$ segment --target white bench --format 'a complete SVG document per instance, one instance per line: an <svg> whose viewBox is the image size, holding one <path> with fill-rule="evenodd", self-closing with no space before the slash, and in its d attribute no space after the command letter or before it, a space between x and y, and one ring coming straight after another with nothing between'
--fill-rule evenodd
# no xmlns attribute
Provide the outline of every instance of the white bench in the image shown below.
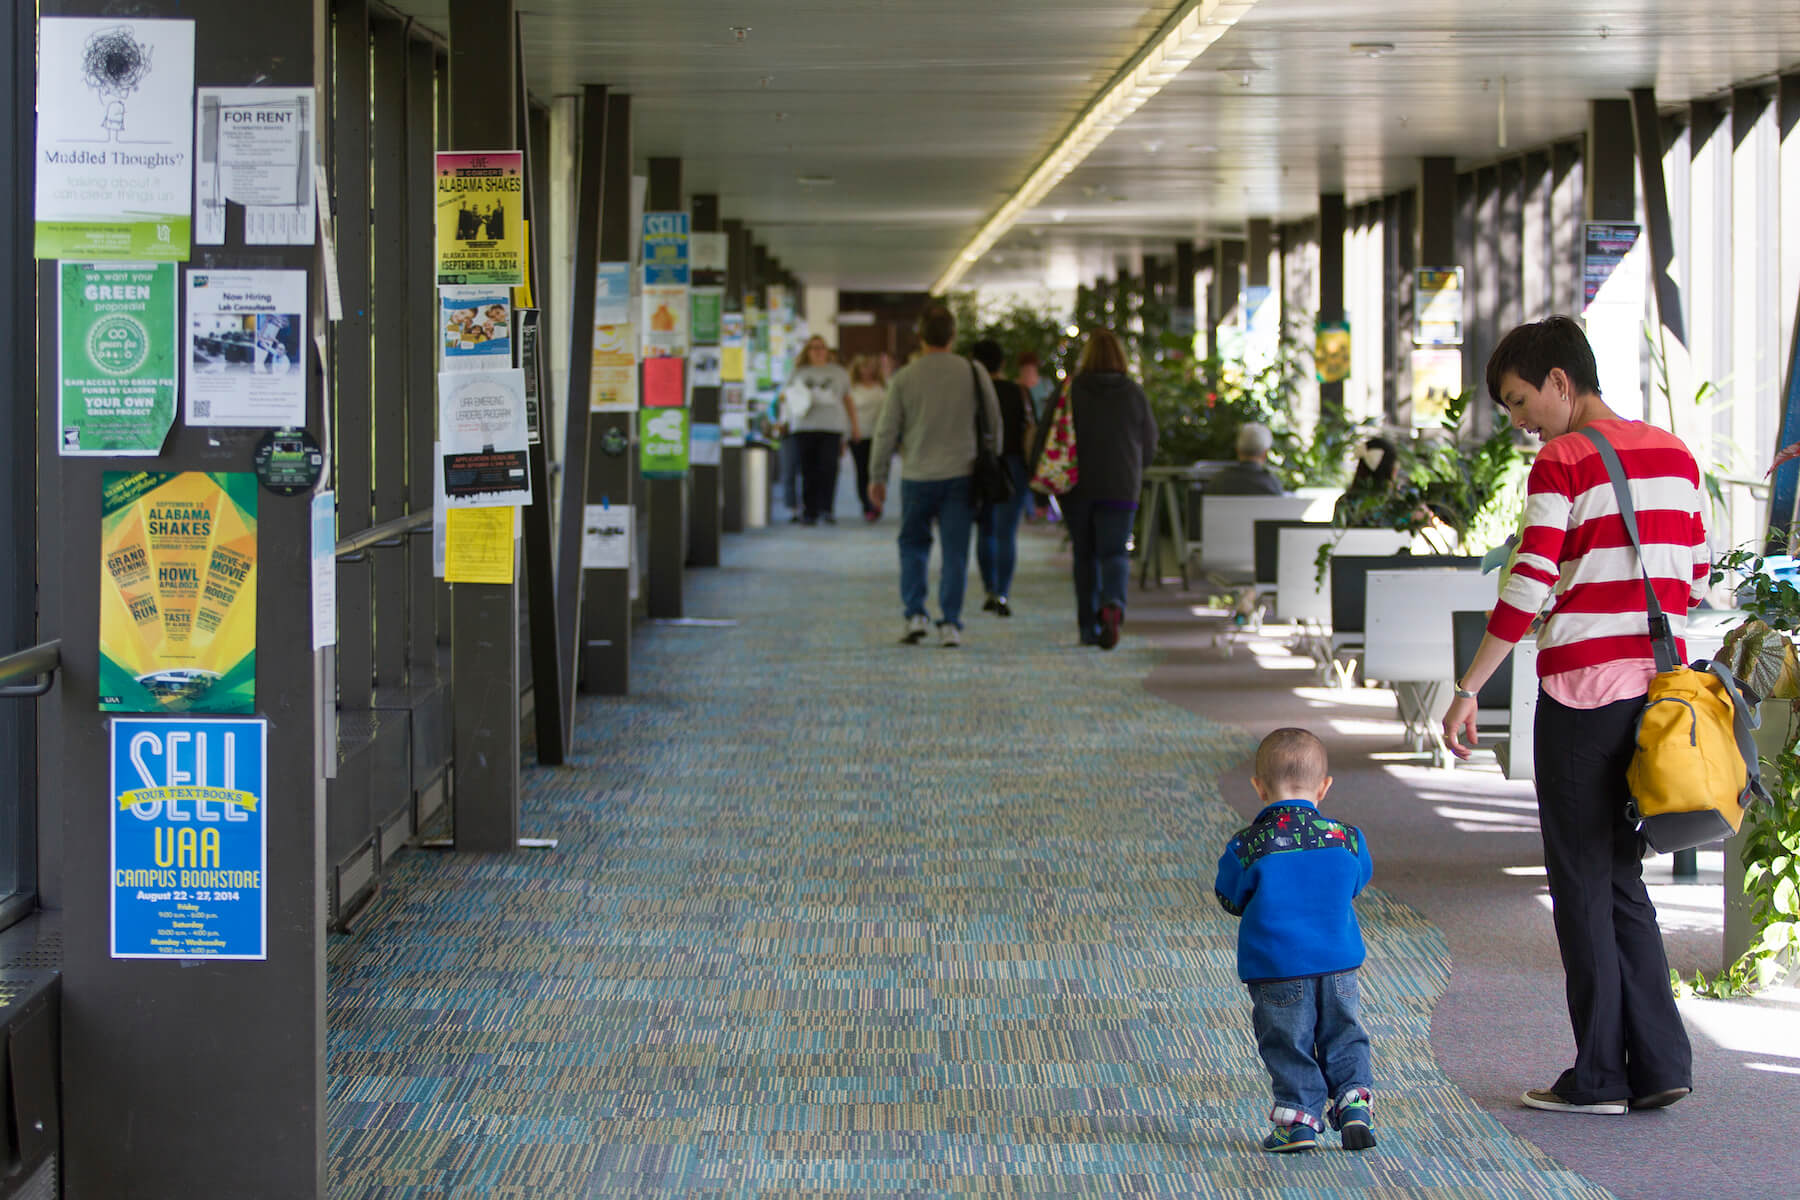
<svg viewBox="0 0 1800 1200"><path fill-rule="evenodd" d="M1369 571L1367 577L1364 675L1394 686L1401 717L1414 750L1431 749L1437 762L1448 765L1451 760L1437 726L1450 701L1448 684L1456 671L1452 614L1460 610L1489 611L1497 598L1498 575L1485 575L1477 568L1423 568Z"/></svg>
<svg viewBox="0 0 1800 1200"><path fill-rule="evenodd" d="M1309 489L1309 494L1245 496L1201 496L1200 564L1207 576L1222 584L1254 582L1254 522L1259 519L1329 520L1336 496L1328 489Z"/></svg>

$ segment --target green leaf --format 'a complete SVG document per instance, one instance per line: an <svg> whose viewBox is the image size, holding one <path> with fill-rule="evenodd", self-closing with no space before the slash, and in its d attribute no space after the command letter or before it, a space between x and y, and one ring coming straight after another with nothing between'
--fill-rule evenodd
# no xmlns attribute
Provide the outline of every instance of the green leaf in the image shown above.
<svg viewBox="0 0 1800 1200"><path fill-rule="evenodd" d="M1775 911L1789 917L1800 915L1800 892L1793 878L1783 878L1776 885L1770 900Z"/></svg>

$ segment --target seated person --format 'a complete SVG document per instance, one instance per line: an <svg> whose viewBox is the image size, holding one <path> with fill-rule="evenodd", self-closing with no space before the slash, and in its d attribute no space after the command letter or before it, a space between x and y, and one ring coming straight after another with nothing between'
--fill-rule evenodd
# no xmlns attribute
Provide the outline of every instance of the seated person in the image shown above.
<svg viewBox="0 0 1800 1200"><path fill-rule="evenodd" d="M1353 477L1336 503L1334 518L1336 523L1342 526L1366 525L1375 520L1382 503L1396 491L1397 450L1393 442L1384 436L1369 437L1357 451Z"/></svg>
<svg viewBox="0 0 1800 1200"><path fill-rule="evenodd" d="M1236 440L1237 461L1216 473L1205 483L1205 495L1282 495L1285 491L1278 477L1268 468L1266 460L1273 445L1273 434L1267 426L1258 422L1247 422L1239 427Z"/></svg>

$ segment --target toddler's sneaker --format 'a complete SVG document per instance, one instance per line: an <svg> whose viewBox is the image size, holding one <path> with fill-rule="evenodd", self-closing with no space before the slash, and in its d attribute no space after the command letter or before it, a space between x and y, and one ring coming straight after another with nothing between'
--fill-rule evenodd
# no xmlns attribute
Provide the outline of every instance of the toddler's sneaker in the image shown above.
<svg viewBox="0 0 1800 1200"><path fill-rule="evenodd" d="M1276 1125L1273 1129L1263 1140L1261 1145L1264 1150L1273 1153L1281 1153L1313 1150L1316 1145L1316 1134L1310 1126L1300 1123Z"/></svg>
<svg viewBox="0 0 1800 1200"><path fill-rule="evenodd" d="M930 629L930 622L924 614L916 614L906 619L905 628L901 641L906 644L918 644L926 637Z"/></svg>
<svg viewBox="0 0 1800 1200"><path fill-rule="evenodd" d="M1372 1148L1377 1144L1371 1128L1371 1114L1369 1101L1358 1098L1336 1108L1332 1117L1333 1127L1340 1131L1343 1149L1359 1151Z"/></svg>

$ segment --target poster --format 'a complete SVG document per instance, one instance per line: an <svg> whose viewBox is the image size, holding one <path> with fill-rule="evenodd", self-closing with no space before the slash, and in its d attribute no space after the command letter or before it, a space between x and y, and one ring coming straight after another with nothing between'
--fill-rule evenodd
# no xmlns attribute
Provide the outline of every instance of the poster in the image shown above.
<svg viewBox="0 0 1800 1200"><path fill-rule="evenodd" d="M34 255L40 259L185 261L190 255L193 174L194 21L43 17L39 22Z"/></svg>
<svg viewBox="0 0 1800 1200"><path fill-rule="evenodd" d="M634 411L637 407L637 362L635 325L625 323L595 327L590 382L589 409L594 412L617 411Z"/></svg>
<svg viewBox="0 0 1800 1200"><path fill-rule="evenodd" d="M722 459L721 424L696 422L691 425L689 433L689 462L691 466L718 467Z"/></svg>
<svg viewBox="0 0 1800 1200"><path fill-rule="evenodd" d="M722 232L693 232L690 236L691 270L697 274L724 274L728 268L728 257L729 235Z"/></svg>
<svg viewBox="0 0 1800 1200"><path fill-rule="evenodd" d="M648 358L643 365L643 403L645 408L666 408L683 406L686 401L682 358Z"/></svg>
<svg viewBox="0 0 1800 1200"><path fill-rule="evenodd" d="M442 370L449 371L506 368L512 365L512 320L511 289L503 286L464 286L445 286L439 289L441 328L443 332Z"/></svg>
<svg viewBox="0 0 1800 1200"><path fill-rule="evenodd" d="M515 308L513 315L514 337L518 347L517 361L524 378L528 440L529 445L539 445L543 437L543 405L539 392L540 378L539 347L540 311L534 307Z"/></svg>
<svg viewBox="0 0 1800 1200"><path fill-rule="evenodd" d="M531 496L528 463L529 436L523 371L515 367L495 370L446 371L439 374L439 429L443 483L449 509L477 507L529 505Z"/></svg>
<svg viewBox="0 0 1800 1200"><path fill-rule="evenodd" d="M597 327L630 323L631 318L630 307L631 294L630 263L600 263L597 267L594 322Z"/></svg>
<svg viewBox="0 0 1800 1200"><path fill-rule="evenodd" d="M630 505L585 505L581 561L582 569L624 569L629 567L633 533L633 510Z"/></svg>
<svg viewBox="0 0 1800 1200"><path fill-rule="evenodd" d="M195 241L199 244L222 244L226 238L226 201L244 206L244 239L247 244L312 244L315 236L314 122L315 100L313 88L204 88L198 89L195 190Z"/></svg>
<svg viewBox="0 0 1800 1200"><path fill-rule="evenodd" d="M436 200L437 281L440 286L471 284L518 286L524 282L524 232L523 151L481 153L439 152L436 156L437 185Z"/></svg>
<svg viewBox="0 0 1800 1200"><path fill-rule="evenodd" d="M689 307L686 287L676 286L647 286L642 293L644 318L642 345L643 355L646 359L661 356L684 357L689 345Z"/></svg>
<svg viewBox="0 0 1800 1200"><path fill-rule="evenodd" d="M1413 343L1420 346L1460 346L1463 341L1463 270L1459 267L1446 268L1419 268L1415 270Z"/></svg>
<svg viewBox="0 0 1800 1200"><path fill-rule="evenodd" d="M1314 357L1317 380L1322 383L1339 383L1349 378L1351 363L1350 330L1347 321L1319 321L1316 326Z"/></svg>
<svg viewBox="0 0 1800 1200"><path fill-rule="evenodd" d="M329 490L311 496L311 515L312 648L316 650L335 645L337 641L336 564L336 533L335 494Z"/></svg>
<svg viewBox="0 0 1800 1200"><path fill-rule="evenodd" d="M723 383L743 382L745 375L745 354L743 346L721 345L720 356L720 376Z"/></svg>
<svg viewBox="0 0 1800 1200"><path fill-rule="evenodd" d="M306 423L306 379L304 349L306 344L307 274L304 270L246 271L191 270L188 275L188 329L185 416L191 426L300 427Z"/></svg>
<svg viewBox="0 0 1800 1200"><path fill-rule="evenodd" d="M448 522L448 503L444 485L444 472L440 469L432 472L434 493L433 498L433 577L441 580L445 577L446 533ZM442 441L433 441L433 463L442 461Z"/></svg>
<svg viewBox="0 0 1800 1200"><path fill-rule="evenodd" d="M1411 351L1411 424L1414 429L1440 428L1447 417L1450 404L1462 391L1462 350L1451 348L1417 348Z"/></svg>
<svg viewBox="0 0 1800 1200"><path fill-rule="evenodd" d="M644 476L652 478L677 478L686 474L688 466L688 411L684 408L646 409L639 411L640 470Z"/></svg>
<svg viewBox="0 0 1800 1200"><path fill-rule="evenodd" d="M511 584L514 580L515 541L514 534L516 508L508 507L453 508L447 512L445 547L445 580L452 583Z"/></svg>
<svg viewBox="0 0 1800 1200"><path fill-rule="evenodd" d="M108 807L111 814L110 957L261 960L267 958L267 720L150 718L113 718L109 735L111 768Z"/></svg>
<svg viewBox="0 0 1800 1200"><path fill-rule="evenodd" d="M1598 301L1626 305L1641 310L1645 298L1641 273L1620 270L1637 243L1640 233L1640 225L1624 222L1588 222L1583 224L1583 264L1584 306L1592 306Z"/></svg>
<svg viewBox="0 0 1800 1200"><path fill-rule="evenodd" d="M253 473L165 473L104 471L101 516L99 709L106 711L141 713L249 713L254 709L257 589L257 483Z"/></svg>
<svg viewBox="0 0 1800 1200"><path fill-rule="evenodd" d="M689 255L689 214L685 212L645 212L642 218L642 246L643 280L645 287L671 286L685 289L690 284Z"/></svg>
<svg viewBox="0 0 1800 1200"><path fill-rule="evenodd" d="M695 287L690 291L691 323L691 340L697 344L717 345L721 340L721 323L723 300L723 289L715 287Z"/></svg>
<svg viewBox="0 0 1800 1200"><path fill-rule="evenodd" d="M696 346L690 351L689 358L692 387L719 387L723 384L721 358L721 348L716 345Z"/></svg>
<svg viewBox="0 0 1800 1200"><path fill-rule="evenodd" d="M178 374L176 268L173 263L60 263L60 292L58 362L61 455L158 455L175 416Z"/></svg>
<svg viewBox="0 0 1800 1200"><path fill-rule="evenodd" d="M748 414L744 412L725 412L721 414L721 445L725 448L743 448L746 444L748 429Z"/></svg>

